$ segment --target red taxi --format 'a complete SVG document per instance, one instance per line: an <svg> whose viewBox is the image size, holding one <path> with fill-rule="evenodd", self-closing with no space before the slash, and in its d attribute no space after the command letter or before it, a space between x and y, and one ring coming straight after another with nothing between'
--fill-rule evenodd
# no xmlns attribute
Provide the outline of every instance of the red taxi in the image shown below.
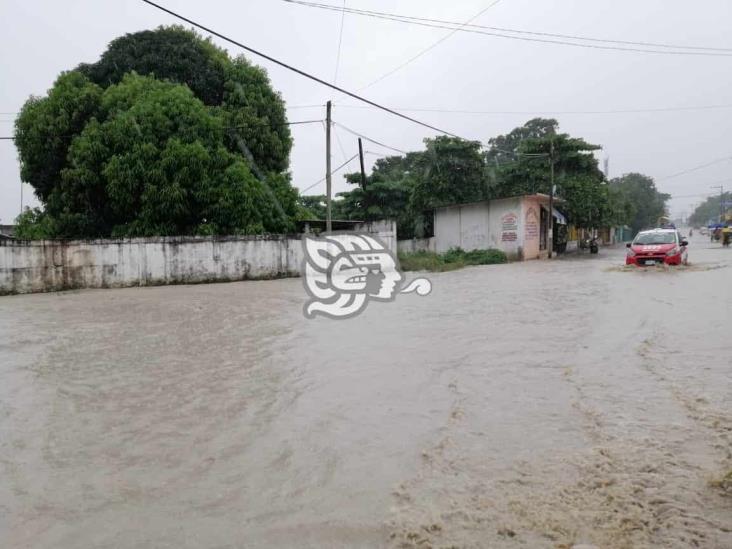
<svg viewBox="0 0 732 549"><path fill-rule="evenodd" d="M646 266L660 264L674 265L687 264L687 252L688 242L674 229L653 229L655 230L640 231L633 241L627 245L626 265Z"/></svg>

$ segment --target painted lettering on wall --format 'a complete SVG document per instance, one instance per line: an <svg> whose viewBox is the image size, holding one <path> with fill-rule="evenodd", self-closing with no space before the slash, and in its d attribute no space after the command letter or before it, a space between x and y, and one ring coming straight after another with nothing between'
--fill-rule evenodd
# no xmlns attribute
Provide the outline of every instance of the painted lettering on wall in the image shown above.
<svg viewBox="0 0 732 549"><path fill-rule="evenodd" d="M525 226L525 238L528 240L534 240L538 238L539 233L538 226L539 222L537 213L535 207L529 207L526 213Z"/></svg>
<svg viewBox="0 0 732 549"><path fill-rule="evenodd" d="M501 218L502 231L501 236L501 241L506 242L514 242L518 240L517 234L518 228L518 217L514 213L510 212L503 215Z"/></svg>

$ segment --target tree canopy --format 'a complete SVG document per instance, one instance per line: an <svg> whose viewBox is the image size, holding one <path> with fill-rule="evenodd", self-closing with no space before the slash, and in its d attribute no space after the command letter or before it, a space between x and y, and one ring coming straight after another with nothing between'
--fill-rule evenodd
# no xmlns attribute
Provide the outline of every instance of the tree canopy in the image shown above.
<svg viewBox="0 0 732 549"><path fill-rule="evenodd" d="M720 200L723 199L726 204L732 203L732 193L726 191L720 198L719 194L709 197L701 204L697 206L688 221L690 225L697 226L705 226L710 222L716 222L720 220ZM728 210L728 208L723 209Z"/></svg>
<svg viewBox="0 0 732 549"><path fill-rule="evenodd" d="M30 97L16 121L16 144L19 151L22 180L31 184L45 208L32 218L46 236L77 237L282 232L290 229L297 214L297 194L286 173L292 143L282 99L271 87L265 72L242 57L234 59L195 33L176 26L126 35L112 42L99 61L60 75L46 97Z"/></svg>
<svg viewBox="0 0 732 549"><path fill-rule="evenodd" d="M648 228L655 227L659 218L666 215L666 202L671 196L658 191L652 178L638 173L630 173L617 178L612 179L609 184L618 206L623 214L623 222L632 228L634 232Z"/></svg>
<svg viewBox="0 0 732 549"><path fill-rule="evenodd" d="M425 150L379 159L366 179L366 187L361 187L361 174L346 174L346 180L356 186L352 191L341 193L333 205L334 216L352 219L372 220L387 217L397 220L400 239L430 235L432 221L430 213L437 206L538 193L550 193L551 161L554 165L556 194L564 200L557 203L575 226L590 228L611 225L644 225L662 215L668 196L657 192L651 179L637 174L630 174L609 184L600 170L594 154L601 147L559 131L558 121L551 119L535 118L505 135L500 135L490 139L486 151L478 143L443 136L425 140ZM324 215L324 197L314 197L312 212Z"/></svg>

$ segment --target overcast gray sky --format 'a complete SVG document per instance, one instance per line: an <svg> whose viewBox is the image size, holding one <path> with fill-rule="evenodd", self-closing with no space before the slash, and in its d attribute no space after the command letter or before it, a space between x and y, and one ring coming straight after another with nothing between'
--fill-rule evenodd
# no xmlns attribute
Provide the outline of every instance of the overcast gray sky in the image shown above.
<svg viewBox="0 0 732 549"><path fill-rule="evenodd" d="M670 203L673 215L689 212L721 183L732 190L732 160L725 160L678 177L667 176L732 155L732 108L681 111L602 114L559 114L563 111L601 111L732 105L732 57L664 55L591 49L520 41L458 32L415 61L362 92L364 96L392 107L480 111L517 111L558 118L562 130L604 146L599 158L609 157L610 177L635 170L656 178L659 189L677 196ZM177 21L138 0L0 0L0 31L4 46L0 52L0 135L12 136L13 118L30 94L44 95L60 71L97 59L112 39L123 34ZM473 23L535 31L583 35L612 39L732 48L732 2L728 0L501 0ZM262 51L332 82L335 75L341 15L286 3L279 0L158 0L161 4ZM360 89L450 32L346 14L337 84L352 90ZM283 93L292 121L324 117L324 108L301 108L335 99L334 121L401 150L418 150L434 132L373 109L352 108L354 101L254 56L248 57L268 70L274 87ZM347 7L466 22L495 0L346 0ZM436 126L482 142L524 123L532 114L471 114L418 112L408 113ZM324 176L324 128L319 125L293 126L294 144L291 166L295 185L304 189ZM21 188L16 152L12 140L0 141L0 222L8 223L19 213ZM335 130L344 150L334 141L334 167L357 152L356 138L339 129ZM25 205L35 204L30 186L24 185ZM334 178L336 192L349 188L339 175ZM390 153L377 145L366 144L368 152ZM235 55L237 48L215 40ZM320 0L341 6L343 0ZM311 191L324 193L324 183Z"/></svg>

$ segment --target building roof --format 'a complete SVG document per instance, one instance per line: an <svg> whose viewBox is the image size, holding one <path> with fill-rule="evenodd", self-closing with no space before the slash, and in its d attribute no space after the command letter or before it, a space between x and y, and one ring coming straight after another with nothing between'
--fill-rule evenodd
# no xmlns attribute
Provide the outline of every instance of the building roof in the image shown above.
<svg viewBox="0 0 732 549"><path fill-rule="evenodd" d="M435 207L434 209L439 209L460 206L474 205L488 203L493 201L513 199L533 198L548 202L550 198L549 195L541 193L533 193L535 194L522 195L518 195L496 198L469 202L449 204ZM553 196L553 202L560 204L564 203L567 201L557 196Z"/></svg>

